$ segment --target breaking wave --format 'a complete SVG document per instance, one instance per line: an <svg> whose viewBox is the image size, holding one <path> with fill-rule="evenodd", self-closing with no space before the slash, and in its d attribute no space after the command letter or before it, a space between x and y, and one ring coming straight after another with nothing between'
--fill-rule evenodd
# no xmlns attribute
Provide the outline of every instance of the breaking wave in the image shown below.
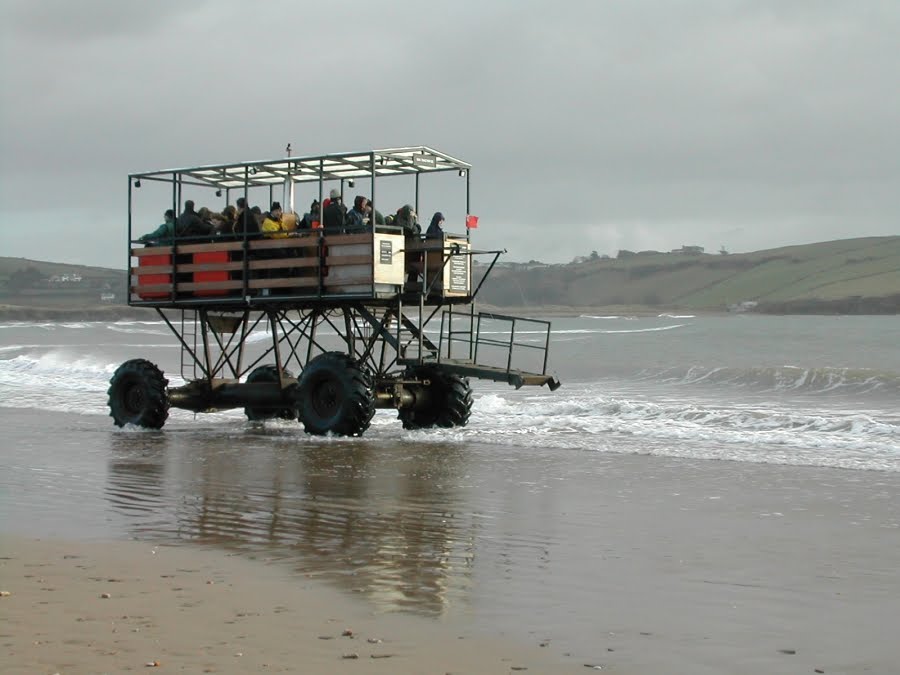
<svg viewBox="0 0 900 675"><path fill-rule="evenodd" d="M684 368L650 369L639 373L636 379L678 384L714 384L759 391L815 393L838 392L845 394L900 394L900 373L873 369L828 367L810 368L791 366L738 368L734 367L719 367L715 368L696 366Z"/></svg>
<svg viewBox="0 0 900 675"><path fill-rule="evenodd" d="M786 410L760 405L715 405L700 401L663 402L603 396L586 391L573 396L539 395L519 399L493 393L480 397L473 413L472 426L466 430L469 440L550 448L576 448L592 451L659 455L666 456L877 470L900 471L900 418L882 418L858 412Z"/></svg>

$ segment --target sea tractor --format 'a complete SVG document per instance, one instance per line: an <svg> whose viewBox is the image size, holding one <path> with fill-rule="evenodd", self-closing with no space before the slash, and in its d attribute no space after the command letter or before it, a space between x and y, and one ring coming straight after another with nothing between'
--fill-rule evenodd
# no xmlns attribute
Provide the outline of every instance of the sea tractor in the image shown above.
<svg viewBox="0 0 900 675"><path fill-rule="evenodd" d="M202 413L242 407L250 420L297 419L310 435L360 436L367 430L377 408L396 408L404 429L463 427L469 422L473 401L469 378L556 389L560 383L546 371L551 325L546 321L475 311L475 299L503 251L474 249L471 243L470 164L428 147L420 146L314 156L163 170L128 175L128 305L153 309L181 344L181 385L172 387L158 366L141 357L122 363L110 380L108 404L115 424L160 429L172 407ZM319 208L297 228L271 239L249 227L194 235L175 230L163 241L142 241L136 237L137 198L157 189L153 209L171 204L174 212L189 197L198 204L261 204L264 210L279 197L287 203L284 220L299 221L292 208L296 193L315 197ZM379 209L383 195L401 190L416 213L420 206L420 183L439 175L465 190L465 205L439 235L427 238L373 212L364 225L323 227L328 196L359 185ZM382 183L398 183L393 192Z"/></svg>

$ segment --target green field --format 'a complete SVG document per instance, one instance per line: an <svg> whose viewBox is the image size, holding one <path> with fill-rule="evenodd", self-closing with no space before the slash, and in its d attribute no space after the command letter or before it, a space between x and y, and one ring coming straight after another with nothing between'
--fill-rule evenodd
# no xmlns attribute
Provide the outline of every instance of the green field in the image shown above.
<svg viewBox="0 0 900 675"><path fill-rule="evenodd" d="M621 258L590 260L584 262L550 266L520 265L495 270L482 292L482 300L497 306L545 305L578 307L637 306L710 311L721 311L744 302L756 302L760 311L824 312L863 311L870 306L875 313L900 313L900 240L900 236L842 240L737 254L642 253Z"/></svg>

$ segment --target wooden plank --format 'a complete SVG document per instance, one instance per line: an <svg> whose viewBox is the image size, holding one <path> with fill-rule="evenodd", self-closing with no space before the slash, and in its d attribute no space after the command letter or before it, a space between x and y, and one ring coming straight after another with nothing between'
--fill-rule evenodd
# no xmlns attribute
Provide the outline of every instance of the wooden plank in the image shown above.
<svg viewBox="0 0 900 675"><path fill-rule="evenodd" d="M324 237L324 244L327 246L334 246L356 244L372 244L374 236L372 233L362 233L358 234L329 235Z"/></svg>
<svg viewBox="0 0 900 675"><path fill-rule="evenodd" d="M251 280L248 285L250 289L276 288L309 287L318 287L318 278L312 277L294 277L292 278L260 279Z"/></svg>
<svg viewBox="0 0 900 675"><path fill-rule="evenodd" d="M224 241L224 242L190 244L181 244L177 246L177 253L191 253L210 252L233 251L238 251L243 249L243 241Z"/></svg>
<svg viewBox="0 0 900 675"><path fill-rule="evenodd" d="M250 250L266 250L286 248L317 248L319 244L319 237L291 237L291 238L255 240L249 243Z"/></svg>
<svg viewBox="0 0 900 675"><path fill-rule="evenodd" d="M317 287L319 282L318 277L292 277L288 278L258 279L249 280L247 287L251 289L274 288ZM227 281L205 282L184 282L178 283L176 289L177 293L199 291L222 290L239 290L243 288L243 282L239 280L231 280ZM148 284L132 286L130 290L136 294L157 293L161 292L171 294L172 284Z"/></svg>
<svg viewBox="0 0 900 675"><path fill-rule="evenodd" d="M165 284L141 284L130 286L131 291L137 293L143 293L160 292L171 293L173 286L170 282Z"/></svg>
<svg viewBox="0 0 900 675"><path fill-rule="evenodd" d="M131 256L140 258L144 256L163 255L171 255L173 248L170 246L161 246L157 247L148 247L131 249Z"/></svg>
<svg viewBox="0 0 900 675"><path fill-rule="evenodd" d="M162 265L160 266L143 266L130 268L132 274L140 276L155 274L171 274L173 270L173 265Z"/></svg>
<svg viewBox="0 0 900 675"><path fill-rule="evenodd" d="M332 287L354 285L371 285L373 282L373 277L369 275L364 277L351 278L338 280L332 280L326 277L324 280L324 287Z"/></svg>
<svg viewBox="0 0 900 675"><path fill-rule="evenodd" d="M248 265L250 270L270 269L287 268L285 267L298 268L317 268L319 265L319 257L313 258L291 258L269 259L253 260L249 261Z"/></svg>
<svg viewBox="0 0 900 675"><path fill-rule="evenodd" d="M248 268L252 270L286 268L318 268L320 259L316 258L288 258L253 260L248 262ZM176 273L210 272L221 271L241 271L243 267L243 261L234 261L225 263L180 264L175 267ZM139 276L157 274L171 274L173 270L171 265L163 266L143 266L130 268L132 274Z"/></svg>
<svg viewBox="0 0 900 675"><path fill-rule="evenodd" d="M243 288L243 282L240 280L230 280L226 281L202 282L183 282L177 284L177 292L189 291L212 290L226 290L239 289Z"/></svg>
<svg viewBox="0 0 900 675"><path fill-rule="evenodd" d="M339 255L335 256L326 256L326 265L331 266L354 265L372 265L373 261L372 255L350 255L344 256Z"/></svg>
<svg viewBox="0 0 900 675"><path fill-rule="evenodd" d="M238 271L244 268L242 260L222 263L182 264L177 265L176 272L204 272L227 271Z"/></svg>

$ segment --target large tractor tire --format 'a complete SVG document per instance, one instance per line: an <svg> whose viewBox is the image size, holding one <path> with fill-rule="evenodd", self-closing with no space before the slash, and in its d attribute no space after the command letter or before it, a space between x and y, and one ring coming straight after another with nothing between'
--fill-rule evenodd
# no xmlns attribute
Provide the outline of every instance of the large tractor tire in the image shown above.
<svg viewBox="0 0 900 675"><path fill-rule="evenodd" d="M296 410L289 408L276 408L260 406L252 407L244 407L244 411L249 421L263 421L276 418L289 420L297 418ZM278 368L274 365L263 365L254 369L247 378L246 383L279 383ZM284 377L292 378L293 374L287 369L283 369Z"/></svg>
<svg viewBox="0 0 900 675"><path fill-rule="evenodd" d="M308 363L302 372L297 389L297 399L300 420L308 434L317 435L333 434L343 436L360 436L368 429L375 411L375 396L372 376L358 362L347 355L339 352L327 352L317 356Z"/></svg>
<svg viewBox="0 0 900 675"><path fill-rule="evenodd" d="M404 375L404 379L428 381L428 385L422 384L410 386L416 398L416 405L400 409L398 416L404 428L410 430L436 427L447 428L465 426L469 420L473 403L472 391L468 379L445 371L438 366L422 366L408 369Z"/></svg>
<svg viewBox="0 0 900 675"><path fill-rule="evenodd" d="M162 428L168 416L169 404L167 390L168 381L156 365L144 359L134 359L125 362L117 368L110 381L108 404L115 424L120 427L130 424L142 427L156 429Z"/></svg>

